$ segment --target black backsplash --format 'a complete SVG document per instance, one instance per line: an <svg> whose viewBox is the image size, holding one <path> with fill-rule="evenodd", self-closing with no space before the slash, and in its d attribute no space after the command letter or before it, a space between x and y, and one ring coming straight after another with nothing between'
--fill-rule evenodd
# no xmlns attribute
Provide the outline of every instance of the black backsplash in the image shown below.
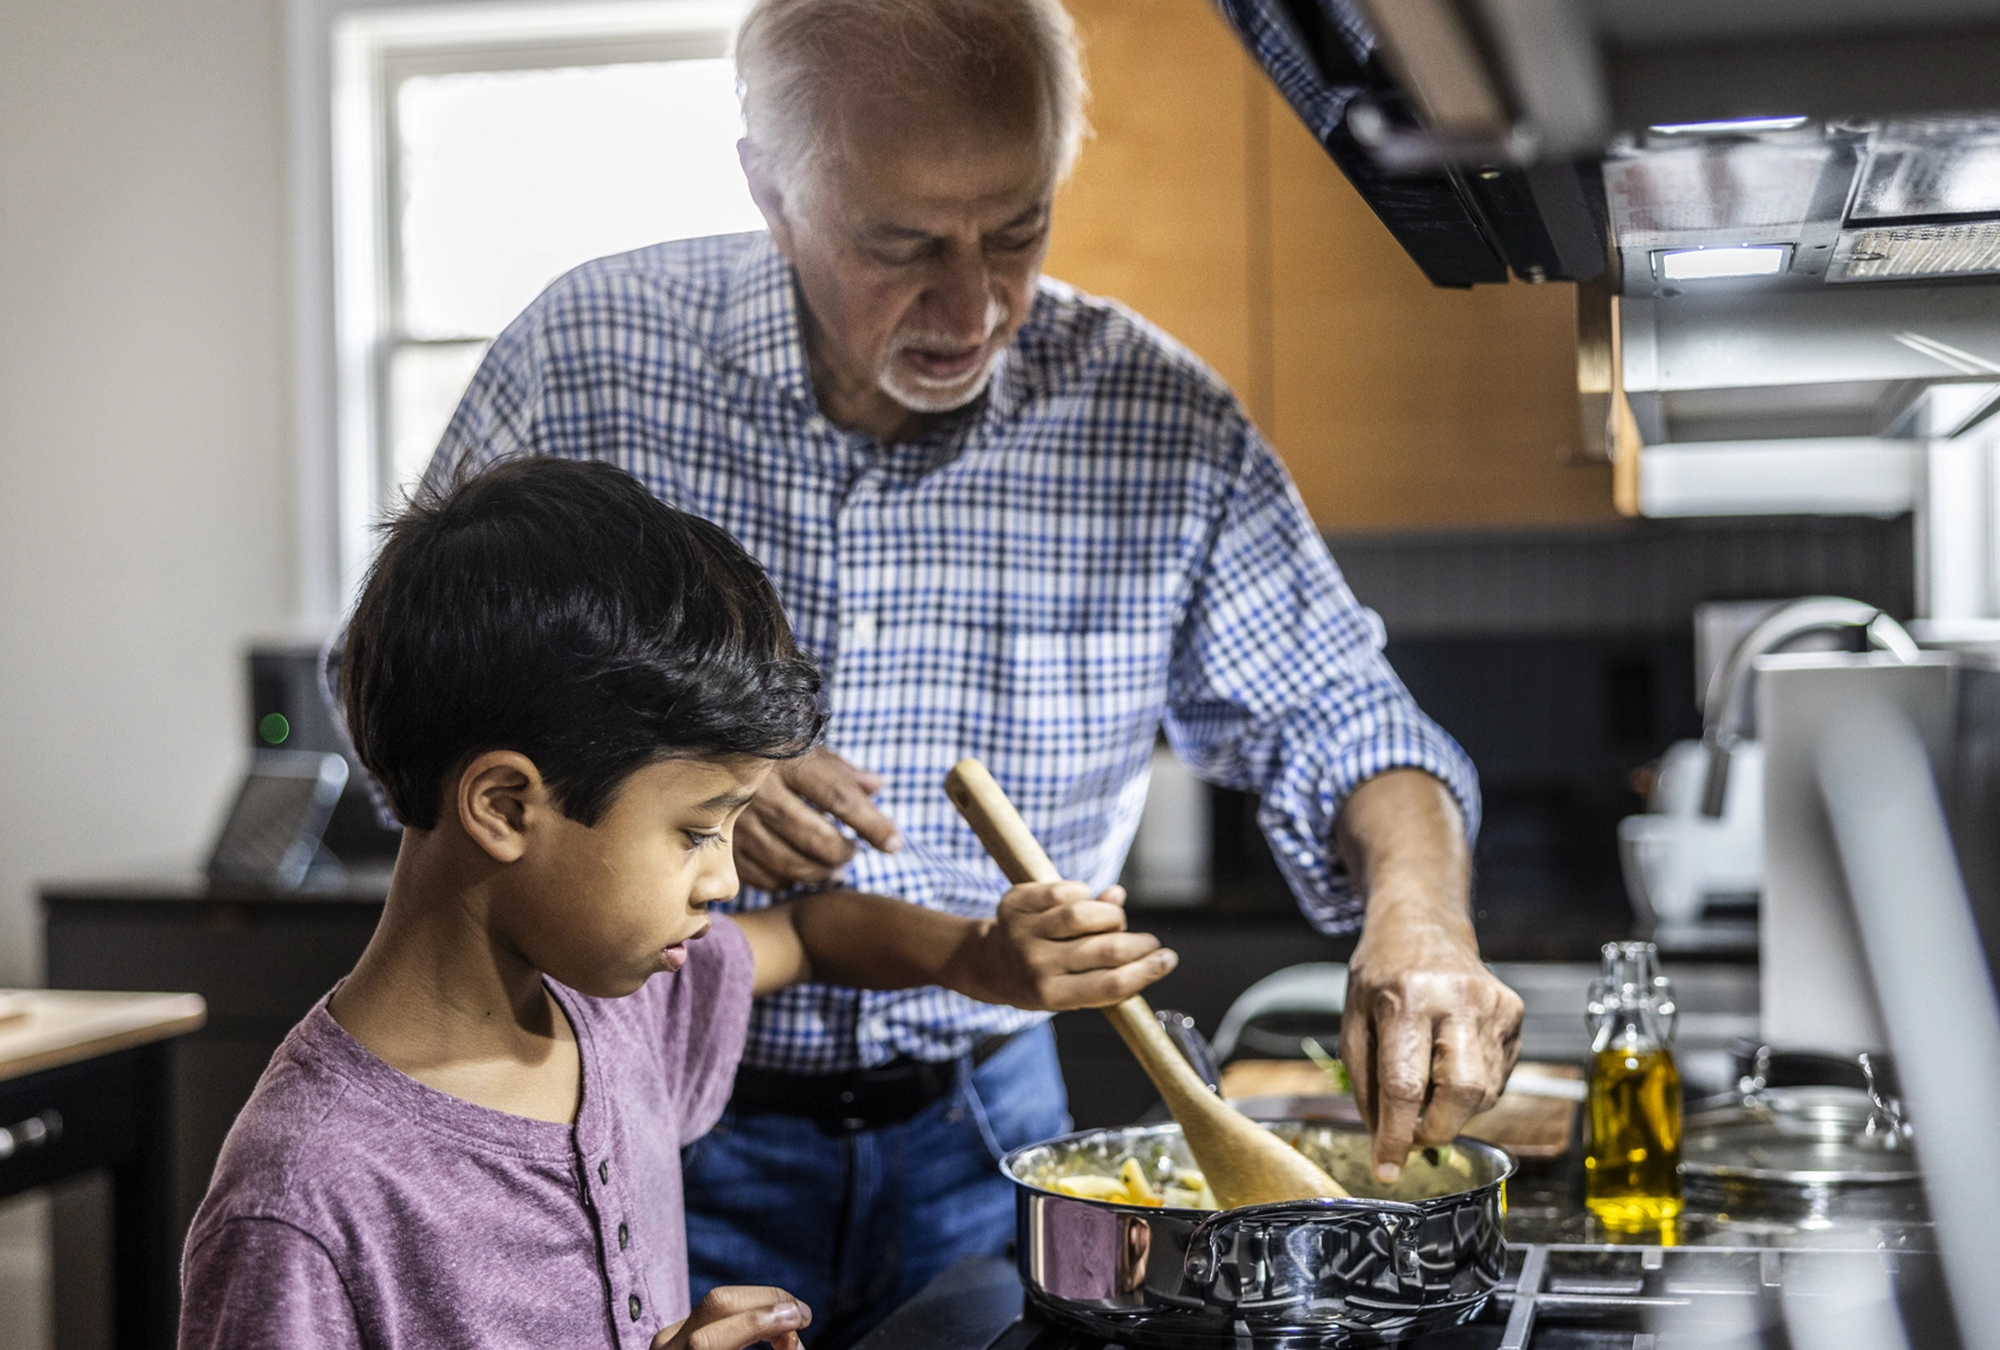
<svg viewBox="0 0 2000 1350"><path fill-rule="evenodd" d="M1910 519L1803 518L1642 522L1570 531L1334 538L1330 542L1360 600L1381 612L1390 637L1386 654L1421 706L1463 745L1480 772L1484 816L1476 850L1475 907L1488 959L1589 959L1601 942L1630 932L1616 843L1617 821L1644 808L1635 776L1676 740L1699 736L1692 630L1693 606L1708 599L1782 598L1815 593L1852 595L1906 617L1915 606ZM1256 800L1220 791L1215 794L1214 906L1275 916L1294 905L1255 825Z"/></svg>

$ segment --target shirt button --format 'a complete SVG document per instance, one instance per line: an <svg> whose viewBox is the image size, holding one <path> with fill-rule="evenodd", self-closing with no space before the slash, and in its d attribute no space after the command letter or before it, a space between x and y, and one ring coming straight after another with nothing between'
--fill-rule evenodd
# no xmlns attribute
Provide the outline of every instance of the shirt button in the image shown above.
<svg viewBox="0 0 2000 1350"><path fill-rule="evenodd" d="M877 622L874 614L864 613L855 617L851 626L851 639L856 645L865 646L874 642L877 632Z"/></svg>
<svg viewBox="0 0 2000 1350"><path fill-rule="evenodd" d="M642 1302L636 1293L629 1296L628 1303L628 1308L630 1319L636 1322L640 1318L642 1311Z"/></svg>
<svg viewBox="0 0 2000 1350"><path fill-rule="evenodd" d="M600 1161L597 1171L601 1183L608 1183L608 1160Z"/></svg>
<svg viewBox="0 0 2000 1350"><path fill-rule="evenodd" d="M623 1251L628 1247L630 1238L629 1227L622 1222L617 1228L617 1240L619 1249Z"/></svg>

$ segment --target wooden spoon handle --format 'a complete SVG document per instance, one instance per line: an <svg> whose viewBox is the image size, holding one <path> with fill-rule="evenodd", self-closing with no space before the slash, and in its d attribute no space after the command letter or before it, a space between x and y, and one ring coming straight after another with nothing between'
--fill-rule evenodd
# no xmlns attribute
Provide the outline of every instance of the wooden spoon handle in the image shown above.
<svg viewBox="0 0 2000 1350"><path fill-rule="evenodd" d="M1010 881L1016 884L1056 882L1064 879L1021 816L981 761L968 757L956 763L945 778L945 792Z"/></svg>
<svg viewBox="0 0 2000 1350"><path fill-rule="evenodd" d="M1009 880L1017 884L1060 881L1062 876L1014 806L980 760L969 758L959 761L946 776L945 792ZM1136 995L1103 1010L1150 1076L1166 1092L1161 1070L1172 1080L1176 1067L1202 1092L1206 1087L1167 1037L1145 999Z"/></svg>
<svg viewBox="0 0 2000 1350"><path fill-rule="evenodd" d="M1163 1031L1145 998L1135 995L1102 1010L1162 1096L1217 1197L1224 1207L1323 1196L1343 1196L1346 1191L1298 1152L1247 1119L1211 1091ZM1005 794L980 761L968 758L955 765L945 778L946 793L1009 879L1017 884L1058 881L1063 878Z"/></svg>

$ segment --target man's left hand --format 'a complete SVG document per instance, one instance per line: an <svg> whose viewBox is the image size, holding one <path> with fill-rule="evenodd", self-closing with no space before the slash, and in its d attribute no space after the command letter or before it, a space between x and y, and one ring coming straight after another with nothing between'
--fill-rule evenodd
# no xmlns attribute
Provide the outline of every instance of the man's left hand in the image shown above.
<svg viewBox="0 0 2000 1350"><path fill-rule="evenodd" d="M1375 1172L1384 1181L1395 1179L1410 1149L1450 1142L1471 1117L1494 1106L1518 1055L1523 1006L1521 999L1482 965L1469 926L1440 922L1424 904L1404 905L1380 895L1372 897L1367 928L1349 963L1349 980L1342 1019L1342 1055L1354 1084L1357 1104L1372 1131Z"/></svg>
<svg viewBox="0 0 2000 1350"><path fill-rule="evenodd" d="M1397 769L1368 780L1352 791L1336 823L1337 844L1351 874L1368 897L1363 933L1350 962L1340 1044L1359 1108L1372 1133L1374 1170L1383 1182L1397 1178L1412 1147L1447 1143L1474 1114L1494 1106L1518 1055L1523 1002L1481 963L1469 908L1470 859L1458 806L1442 782L1419 770Z"/></svg>

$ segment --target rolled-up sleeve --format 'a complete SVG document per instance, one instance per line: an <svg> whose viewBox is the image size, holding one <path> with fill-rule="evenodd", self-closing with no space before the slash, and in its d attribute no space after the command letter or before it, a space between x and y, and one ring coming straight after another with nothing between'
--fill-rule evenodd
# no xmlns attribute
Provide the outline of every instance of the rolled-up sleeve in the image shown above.
<svg viewBox="0 0 2000 1350"><path fill-rule="evenodd" d="M1438 777L1457 798L1470 839L1478 827L1479 799L1476 773L1460 746L1422 712L1384 657L1382 622L1354 598L1278 458L1246 423L1241 426L1240 457L1210 534L1208 552L1175 643L1169 680L1168 738L1176 753L1199 775L1216 784L1262 794L1259 823L1306 916L1325 933L1349 932L1361 922L1362 905L1332 847L1333 824L1348 795L1363 782L1392 768L1416 768Z"/></svg>

